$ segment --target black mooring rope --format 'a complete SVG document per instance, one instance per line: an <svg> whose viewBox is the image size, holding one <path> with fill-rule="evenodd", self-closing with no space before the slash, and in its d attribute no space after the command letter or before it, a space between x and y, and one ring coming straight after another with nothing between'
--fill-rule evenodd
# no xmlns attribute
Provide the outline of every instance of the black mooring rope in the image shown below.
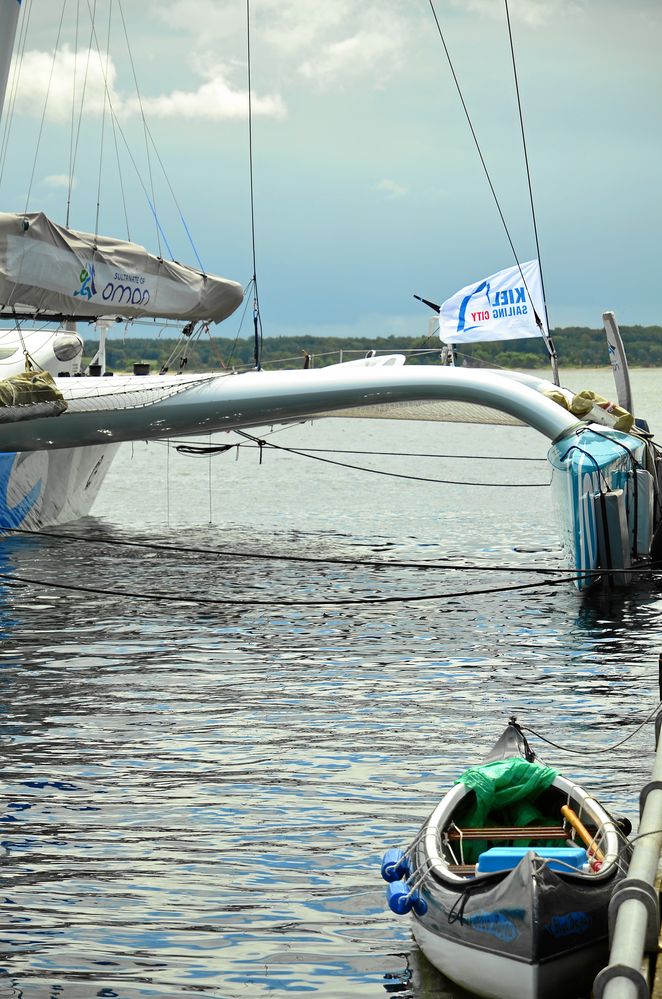
<svg viewBox="0 0 662 999"><path fill-rule="evenodd" d="M337 606L376 605L400 603L418 603L432 601L439 603L434 613L447 613L451 610L446 605L449 599L486 595L556 586L572 581L574 576L557 579L550 579L524 584L518 584L442 593L349 598L338 600L288 600L271 597L265 598L252 597L248 599L200 597L181 593L177 594L149 593L142 591L116 590L65 583L7 572L0 572L0 583L12 587L22 587L28 584L42 587L104 596L203 606L235 606L279 608L285 607L304 608Z"/></svg>
<svg viewBox="0 0 662 999"><path fill-rule="evenodd" d="M257 438L243 431L236 430L236 433L259 446L261 450L266 447L272 449L348 469L406 480L438 484L493 488L545 488L549 487L549 482L539 483L512 483L482 482L463 480L448 480L404 474L366 467L322 457L318 454L272 443L271 441ZM185 453L191 453L188 449Z"/></svg>

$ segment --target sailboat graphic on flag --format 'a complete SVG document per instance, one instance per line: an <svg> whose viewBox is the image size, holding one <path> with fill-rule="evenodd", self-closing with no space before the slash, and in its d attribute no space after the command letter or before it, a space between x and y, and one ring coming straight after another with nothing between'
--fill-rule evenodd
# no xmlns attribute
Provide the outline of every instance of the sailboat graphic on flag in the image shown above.
<svg viewBox="0 0 662 999"><path fill-rule="evenodd" d="M541 278L538 260L534 260L501 271L461 289L441 305L439 315L439 334L442 341L450 344L527 338L547 335Z"/></svg>

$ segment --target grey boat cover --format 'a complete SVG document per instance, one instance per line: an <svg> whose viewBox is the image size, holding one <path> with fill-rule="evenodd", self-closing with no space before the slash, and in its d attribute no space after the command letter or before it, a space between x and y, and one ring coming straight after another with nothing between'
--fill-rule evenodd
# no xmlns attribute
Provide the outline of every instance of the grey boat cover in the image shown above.
<svg viewBox="0 0 662 999"><path fill-rule="evenodd" d="M75 231L59 225L42 213L0 213L0 309L27 310L77 317L108 315L124 319L150 317L188 321L222 322L242 303L242 287L234 281L205 274L188 266L154 256L141 246L113 238Z"/></svg>
<svg viewBox="0 0 662 999"><path fill-rule="evenodd" d="M0 423L14 422L19 420L34 419L46 416L58 416L68 408L67 402L57 387L52 376L47 372L27 372L0 380Z"/></svg>

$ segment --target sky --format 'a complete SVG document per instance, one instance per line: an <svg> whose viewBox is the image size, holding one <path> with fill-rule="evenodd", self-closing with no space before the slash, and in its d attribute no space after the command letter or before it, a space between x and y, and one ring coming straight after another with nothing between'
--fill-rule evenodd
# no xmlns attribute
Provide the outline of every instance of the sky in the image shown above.
<svg viewBox="0 0 662 999"><path fill-rule="evenodd" d="M276 335L426 336L431 313L412 298L415 293L439 303L465 285L515 263L458 96L428 0L250 0L255 250L264 334ZM29 17L10 127L0 153L0 207L7 211L41 210L60 221L80 230L95 230L99 200L98 231L160 249L146 193L151 190L166 241L162 253L247 284L252 274L247 77L247 3L237 0L23 0ZM655 0L509 0L550 326L600 325L603 310L614 310L621 325L662 324L662 59L662 4ZM482 152L518 257L526 262L536 251L503 0L434 0L435 8ZM221 336L250 335L249 317L233 316L216 330ZM155 142L146 143L141 113ZM117 125L111 125L106 89Z"/></svg>

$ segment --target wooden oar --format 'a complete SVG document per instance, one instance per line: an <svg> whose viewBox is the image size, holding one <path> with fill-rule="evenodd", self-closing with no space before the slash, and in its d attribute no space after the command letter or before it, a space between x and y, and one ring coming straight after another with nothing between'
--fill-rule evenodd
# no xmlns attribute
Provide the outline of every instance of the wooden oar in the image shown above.
<svg viewBox="0 0 662 999"><path fill-rule="evenodd" d="M586 845L588 852L592 854L598 862L604 862L604 854L597 845L594 838L589 832L574 811L567 805L561 806L561 812L563 816L575 830Z"/></svg>

